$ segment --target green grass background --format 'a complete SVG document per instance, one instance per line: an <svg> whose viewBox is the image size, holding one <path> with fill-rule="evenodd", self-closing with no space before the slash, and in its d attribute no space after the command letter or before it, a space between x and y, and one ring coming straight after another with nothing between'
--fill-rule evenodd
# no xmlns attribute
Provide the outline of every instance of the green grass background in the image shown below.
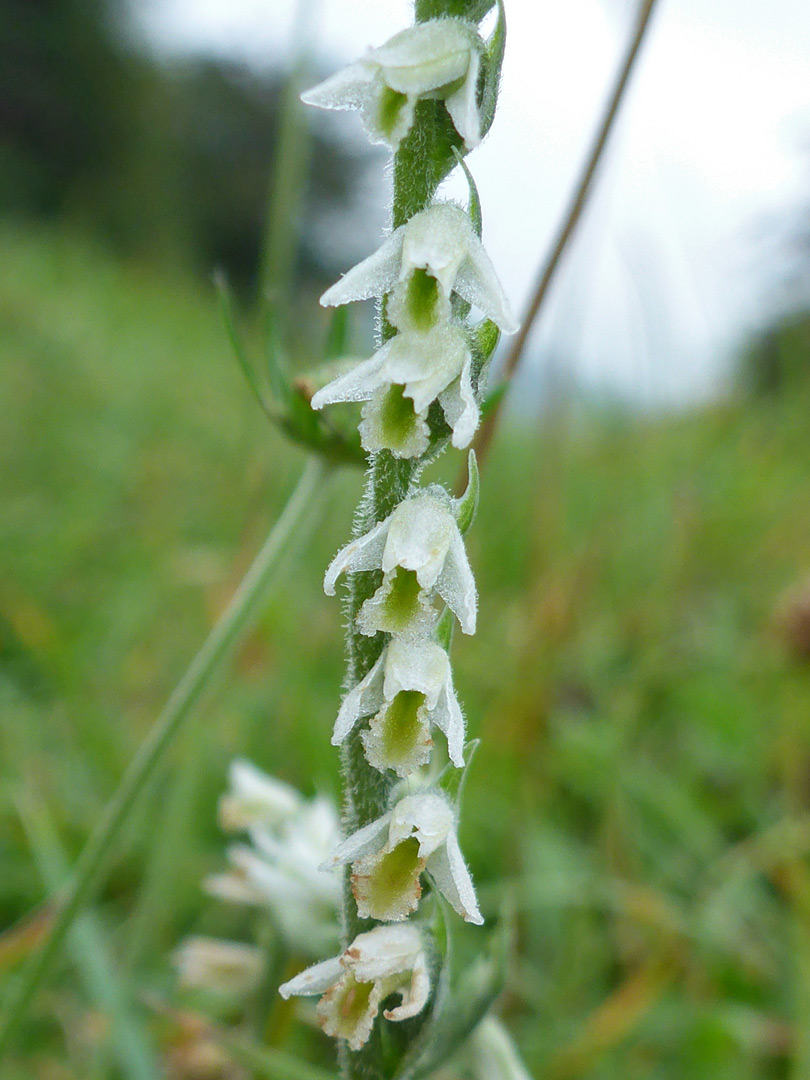
<svg viewBox="0 0 810 1080"><path fill-rule="evenodd" d="M483 477L482 502L468 546L482 596L479 633L455 640L453 669L472 735L484 740L466 789L462 841L489 917L508 893L516 908L516 948L501 1009L537 1080L736 1080L810 1077L810 670L786 646L778 615L784 593L810 573L810 388L797 379L788 394L726 401L670 417L583 408L504 430ZM76 855L132 754L235 587L293 486L305 460L264 421L233 362L211 290L176 271L115 261L79 233L4 227L0 234L0 923L0 979L7 987L37 932L28 918ZM199 878L221 865L224 847L214 816L230 757L240 754L306 791L337 794L336 754L329 744L342 675L341 608L320 591L322 570L348 533L361 476L345 471L330 488L325 521L304 549L289 559L264 613L140 805L85 934L64 956L0 1072L4 1080L101 1080L149 1074L194 1078L272 1075L202 1051L194 1023L155 1005L192 1007L176 990L168 953L187 932L250 933L245 914L225 910L200 892ZM330 1043L281 1012L261 1038L328 1068ZM115 994L126 996L133 1056L115 1050ZM113 988L87 968L107 962ZM455 455L435 475L453 477Z"/></svg>

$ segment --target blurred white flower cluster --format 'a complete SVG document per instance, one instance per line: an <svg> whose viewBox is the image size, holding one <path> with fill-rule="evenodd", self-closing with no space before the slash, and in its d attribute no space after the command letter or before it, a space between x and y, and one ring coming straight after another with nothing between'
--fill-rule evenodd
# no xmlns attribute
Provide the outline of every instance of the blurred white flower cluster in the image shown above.
<svg viewBox="0 0 810 1080"><path fill-rule="evenodd" d="M231 845L226 852L230 869L207 877L202 886L211 895L226 901L266 909L271 915L285 944L292 952L314 957L334 947L338 939L338 917L341 895L339 880L319 870L340 836L337 814L331 801L321 796L307 801L293 787L267 775L247 760L237 759L230 766L230 787L219 803L219 821L225 832L244 832L247 841ZM259 979L265 961L258 947L196 936L183 943L173 957L183 984L247 993Z"/></svg>

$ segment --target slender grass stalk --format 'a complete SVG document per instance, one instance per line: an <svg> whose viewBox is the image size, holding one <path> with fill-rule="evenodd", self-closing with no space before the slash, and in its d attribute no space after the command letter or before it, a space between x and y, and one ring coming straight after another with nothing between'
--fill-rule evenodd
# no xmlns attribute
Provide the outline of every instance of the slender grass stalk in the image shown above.
<svg viewBox="0 0 810 1080"><path fill-rule="evenodd" d="M310 158L311 140L299 97L307 78L311 39L310 27L316 0L298 0L294 31L294 55L281 101L277 143L269 192L263 250L259 279L260 297L271 295L276 303L283 305L287 302L294 277L294 263L302 201L306 191L306 180Z"/></svg>
<svg viewBox="0 0 810 1080"><path fill-rule="evenodd" d="M132 1080L159 1080L160 1070L143 1025L135 1011L133 997L110 954L102 925L92 912L86 912L75 921L68 934L68 948L89 997L109 1019L112 1048L123 1076ZM43 883L50 890L57 890L68 873L68 863L53 823L42 800L36 800L26 790L17 801L21 820Z"/></svg>
<svg viewBox="0 0 810 1080"><path fill-rule="evenodd" d="M607 98L589 151L586 156L578 182L572 190L571 200L561 220L554 243L541 268L533 294L521 321L521 327L514 339L506 356L501 377L506 383L512 379L523 355L529 336L543 305L564 253L573 237L592 190L595 179L645 38L657 0L642 0L635 26L610 93ZM480 468L486 458L500 417L505 395L501 395L479 429L474 444Z"/></svg>
<svg viewBox="0 0 810 1080"><path fill-rule="evenodd" d="M40 949L25 966L11 994L0 1024L0 1061L40 986L45 980L69 930L84 907L91 902L103 879L104 871L138 798L184 727L215 673L243 635L259 607L280 560L305 522L329 472L329 465L311 458L283 511L231 601L175 689L151 731L137 752L80 856L49 933Z"/></svg>

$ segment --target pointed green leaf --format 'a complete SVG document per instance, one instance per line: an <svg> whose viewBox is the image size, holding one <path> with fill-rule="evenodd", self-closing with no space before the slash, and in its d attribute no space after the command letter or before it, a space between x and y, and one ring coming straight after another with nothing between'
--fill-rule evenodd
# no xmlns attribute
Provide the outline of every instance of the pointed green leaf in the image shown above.
<svg viewBox="0 0 810 1080"><path fill-rule="evenodd" d="M458 163L464 172L468 183L469 191L469 201L468 212L475 232L479 239L481 239L482 233L482 214L480 196L474 179L463 157L458 149L454 148L453 152Z"/></svg>
<svg viewBox="0 0 810 1080"><path fill-rule="evenodd" d="M480 743L479 739L474 739L466 743L464 749L464 767L458 768L451 763L446 765L439 777L436 784L457 809L462 797L465 784L471 762Z"/></svg>
<svg viewBox="0 0 810 1080"><path fill-rule="evenodd" d="M462 496L455 501L455 514L459 530L462 535L466 533L471 525L478 507L480 488L479 473L475 451L471 448L468 454L468 481L466 490Z"/></svg>
<svg viewBox="0 0 810 1080"><path fill-rule="evenodd" d="M349 355L349 331L350 325L348 305L344 305L336 308L331 320L325 347L324 357L326 361L333 361Z"/></svg>
<svg viewBox="0 0 810 1080"><path fill-rule="evenodd" d="M482 57L483 83L481 102L481 126L482 136L486 135L490 128L494 119L506 38L506 24L503 0L497 0L498 13L496 25L490 38L485 44Z"/></svg>
<svg viewBox="0 0 810 1080"><path fill-rule="evenodd" d="M454 614L449 608L445 608L437 623L436 632L436 637L437 641L448 654L451 646L456 620Z"/></svg>

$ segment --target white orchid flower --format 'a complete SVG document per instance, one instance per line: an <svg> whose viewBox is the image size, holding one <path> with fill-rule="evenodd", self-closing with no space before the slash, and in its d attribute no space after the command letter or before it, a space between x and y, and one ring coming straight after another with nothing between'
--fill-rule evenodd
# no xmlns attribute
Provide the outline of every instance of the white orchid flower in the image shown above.
<svg viewBox="0 0 810 1080"><path fill-rule="evenodd" d="M422 891L420 876L426 870L436 887L460 915L467 921L478 924L483 922L472 881L459 847L454 812L446 799L433 791L404 797L390 812L356 832L339 844L325 868L352 863L352 886L360 917L392 922L403 920L417 908Z"/></svg>
<svg viewBox="0 0 810 1080"><path fill-rule="evenodd" d="M494 1015L488 1015L475 1029L465 1046L464 1057L474 1080L532 1080L505 1026Z"/></svg>
<svg viewBox="0 0 810 1080"><path fill-rule="evenodd" d="M320 298L323 306L335 306L391 293L387 307L387 318L401 331L414 330L423 332L436 324L447 322L451 314L450 297L453 292L477 307L506 333L513 333L518 327L494 269L465 211L454 203L438 202L417 214L389 235L378 250L351 269Z"/></svg>
<svg viewBox="0 0 810 1080"><path fill-rule="evenodd" d="M400 777L405 777L429 761L431 749L430 725L435 724L446 736L450 759L458 767L463 766L464 718L454 690L449 660L444 648L433 642L394 638L368 673L345 697L338 714L332 738L333 745L341 744L362 717L371 716L369 728L361 735L369 763L379 770L393 769Z"/></svg>
<svg viewBox="0 0 810 1080"><path fill-rule="evenodd" d="M232 994L247 994L256 988L261 981L265 968L265 955L262 949L248 944L204 937L189 937L172 954L172 961L178 972L180 986L187 988L205 989Z"/></svg>
<svg viewBox="0 0 810 1080"><path fill-rule="evenodd" d="M477 102L477 85L480 62L480 40L470 24L454 18L438 18L411 27L397 34L383 45L368 52L364 58L350 65L301 95L305 103L325 109L357 110L372 142L386 144L394 150L413 125L416 102L425 97L443 99L454 126L469 150L481 142L480 119Z"/></svg>
<svg viewBox="0 0 810 1080"><path fill-rule="evenodd" d="M388 447L400 457L421 456L429 446L427 412L432 402L438 399L452 432L452 444L463 449L471 442L480 418L472 384L472 356L463 332L452 323L441 323L424 333L404 332L385 343L372 357L326 385L313 396L311 406L318 410L331 403L366 401L360 431L363 447L371 452Z"/></svg>
<svg viewBox="0 0 810 1080"><path fill-rule="evenodd" d="M431 603L431 591L435 590L457 617L464 633L475 633L477 599L475 584L460 532L448 498L428 492L403 500L390 515L364 535L354 540L339 552L326 571L323 588L328 595L334 595L337 579L341 573L383 569L383 583L373 596L364 603L358 615L357 624L362 633L371 636L378 631L415 635L429 629L435 616Z"/></svg>
<svg viewBox="0 0 810 1080"><path fill-rule="evenodd" d="M400 994L401 1004L384 1012L385 1019L400 1022L416 1015L424 1008L430 993L429 971L421 935L414 926L401 926L381 926L358 936L343 954L314 965L280 987L282 997L323 995L317 1007L319 1021L326 1034L345 1039L352 1050L359 1050L368 1039L381 1002L391 994Z"/></svg>
<svg viewBox="0 0 810 1080"><path fill-rule="evenodd" d="M231 769L232 790L221 802L220 812L224 827L247 830L251 843L234 844L228 849L229 871L205 878L203 886L207 892L226 901L270 908L287 943L309 955L333 944L336 938L340 893L339 883L318 871L319 867L331 849L339 832L338 816L331 802L321 796L307 802L294 790L267 776L248 763L239 761Z"/></svg>

